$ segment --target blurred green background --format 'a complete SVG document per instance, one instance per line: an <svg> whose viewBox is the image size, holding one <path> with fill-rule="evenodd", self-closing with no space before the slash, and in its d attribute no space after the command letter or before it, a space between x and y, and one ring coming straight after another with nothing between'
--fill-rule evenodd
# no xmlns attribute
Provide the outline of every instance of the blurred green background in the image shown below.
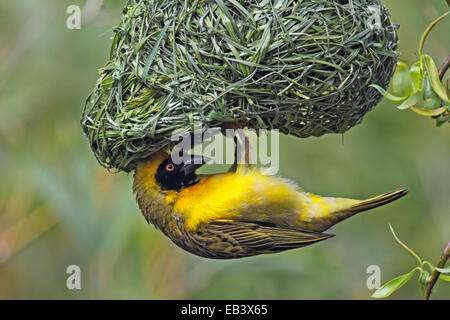
<svg viewBox="0 0 450 320"><path fill-rule="evenodd" d="M0 299L122 299L227 299L368 299L372 293L366 286L368 265L380 265L382 283L413 268L416 261L395 243L387 225L392 223L400 238L424 258L436 263L450 236L449 199L450 125L436 129L434 121L409 111L397 111L393 104L384 101L357 126L344 135L329 135L318 138L300 139L282 136L280 174L290 178L309 191L324 195L364 198L405 186L411 191L408 196L392 204L347 220L334 228L335 238L309 247L278 254L228 261L207 260L182 251L146 222L140 213L131 190L132 174L110 174L96 162L81 131L79 119L85 99L96 82L98 69L107 59L113 28L120 20L124 0L107 0L98 16L78 30L68 30L66 8L72 3L84 7L85 1L17 0L0 2ZM448 9L444 0L385 0L395 22L399 25L401 59L409 63L417 59L417 48L421 34L428 24ZM433 56L438 63L442 62L450 50L448 34L450 18L435 29L427 42L425 51ZM66 267L73 264L81 267L82 289L70 291L66 287ZM393 295L392 299L418 299L422 296L417 282L412 281ZM433 299L450 299L450 283L437 283Z"/></svg>

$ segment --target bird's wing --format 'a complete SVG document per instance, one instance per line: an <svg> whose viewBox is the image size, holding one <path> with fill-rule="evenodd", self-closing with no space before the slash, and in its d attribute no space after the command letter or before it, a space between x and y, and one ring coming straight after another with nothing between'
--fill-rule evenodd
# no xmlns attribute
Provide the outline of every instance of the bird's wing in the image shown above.
<svg viewBox="0 0 450 320"><path fill-rule="evenodd" d="M199 247L203 248L200 254L212 258L235 258L264 253L273 253L295 248L306 246L329 238L333 236L331 234L308 232L293 229L274 226L257 222L225 221L214 221L197 230L197 235L195 240L203 243L198 243Z"/></svg>

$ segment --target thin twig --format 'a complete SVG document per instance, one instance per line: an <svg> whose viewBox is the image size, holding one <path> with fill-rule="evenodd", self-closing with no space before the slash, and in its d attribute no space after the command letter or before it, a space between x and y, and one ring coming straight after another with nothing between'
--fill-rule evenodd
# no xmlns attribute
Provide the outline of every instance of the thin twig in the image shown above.
<svg viewBox="0 0 450 320"><path fill-rule="evenodd" d="M442 81L445 75L445 74L448 70L450 66L450 54L445 61L441 66L438 71L439 79Z"/></svg>
<svg viewBox="0 0 450 320"><path fill-rule="evenodd" d="M444 77L450 66L450 54L445 61L441 66L438 71L438 75L440 80L442 81ZM444 112L444 116L448 116L450 113L450 111L448 110ZM444 106L445 104L445 103L441 98L441 105ZM450 0L446 0L448 1L450 2ZM450 3L448 4L450 5Z"/></svg>
<svg viewBox="0 0 450 320"><path fill-rule="evenodd" d="M425 300L429 300L432 290L438 279L440 275L440 271L434 270L428 282L424 292L423 299ZM444 250L443 254L442 254L441 258L436 267L439 268L443 268L450 257L450 242L449 242Z"/></svg>

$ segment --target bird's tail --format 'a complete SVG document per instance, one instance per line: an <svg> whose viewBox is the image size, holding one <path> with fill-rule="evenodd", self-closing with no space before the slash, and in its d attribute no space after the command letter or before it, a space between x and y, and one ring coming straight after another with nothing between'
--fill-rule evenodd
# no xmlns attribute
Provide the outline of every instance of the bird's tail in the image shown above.
<svg viewBox="0 0 450 320"><path fill-rule="evenodd" d="M357 200L341 198L329 198L316 196L311 194L307 195L309 201L305 207L304 211L300 214L298 222L298 227L305 230L311 230L317 232L322 232L328 229L334 225L358 213L384 205L402 197L407 194L407 190L403 189L380 195L366 200Z"/></svg>
<svg viewBox="0 0 450 320"><path fill-rule="evenodd" d="M372 209L389 203L398 199L406 195L409 192L405 189L401 189L403 190L399 190L384 194L365 200L358 203L350 207L348 210L349 215L353 215L357 213Z"/></svg>

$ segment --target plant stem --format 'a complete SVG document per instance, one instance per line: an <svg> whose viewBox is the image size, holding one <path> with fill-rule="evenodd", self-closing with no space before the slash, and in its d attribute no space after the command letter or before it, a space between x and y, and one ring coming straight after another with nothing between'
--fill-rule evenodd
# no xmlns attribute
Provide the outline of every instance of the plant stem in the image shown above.
<svg viewBox="0 0 450 320"><path fill-rule="evenodd" d="M425 300L429 300L432 290L438 279L440 275L440 271L434 270L428 282L424 292L423 299ZM438 268L443 268L450 257L450 242L449 242L444 250L440 260L436 266Z"/></svg>
<svg viewBox="0 0 450 320"><path fill-rule="evenodd" d="M450 54L445 61L441 66L438 71L439 79L442 81L446 72L447 72L450 66Z"/></svg>
<svg viewBox="0 0 450 320"><path fill-rule="evenodd" d="M419 264L422 265L422 261L420 257L411 249L398 238L394 231L393 227L389 224L390 230L391 228L391 233L392 233L395 240L398 243L409 253L414 257L417 259Z"/></svg>
<svg viewBox="0 0 450 320"><path fill-rule="evenodd" d="M422 56L422 52L425 41L429 34L436 25L443 19L448 15L450 14L450 11L448 11L433 21L427 28L423 34L420 41L419 48L418 52L420 57Z"/></svg>
<svg viewBox="0 0 450 320"><path fill-rule="evenodd" d="M450 66L450 54L445 61L441 66L438 71L438 75L440 80L442 81L444 77ZM447 117L450 113L450 111L448 110L446 111L445 111L443 115ZM441 98L441 106L444 106L445 104L445 103ZM447 0L449 3L450 6L450 0Z"/></svg>

